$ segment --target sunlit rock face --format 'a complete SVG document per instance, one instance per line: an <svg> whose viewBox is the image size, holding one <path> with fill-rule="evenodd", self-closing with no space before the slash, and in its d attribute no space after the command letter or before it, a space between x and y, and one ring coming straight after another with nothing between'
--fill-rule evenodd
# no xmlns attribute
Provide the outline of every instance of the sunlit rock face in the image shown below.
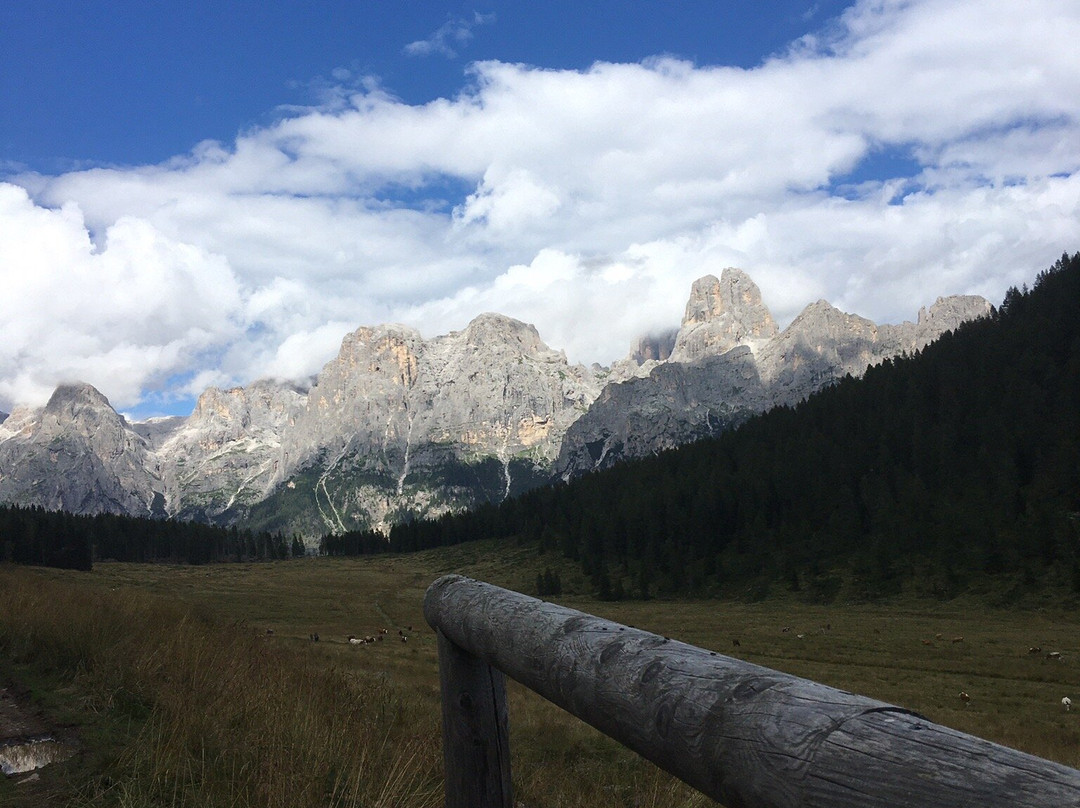
<svg viewBox="0 0 1080 808"><path fill-rule="evenodd" d="M706 357L721 355L738 346L747 346L753 350L777 335L778 327L767 307L763 304L759 288L742 270L727 267L719 278L709 275L694 282L682 322L669 361L681 363L690 363Z"/></svg>
<svg viewBox="0 0 1080 808"><path fill-rule="evenodd" d="M309 393L305 408L283 442L281 479L309 489L323 530L339 530L361 526L383 528L405 516L428 516L502 497L547 479L566 429L589 405L600 390L591 372L545 345L534 327L498 314L483 314L461 331L425 340L416 330L395 324L359 329L346 337L338 356L326 365Z"/></svg>
<svg viewBox="0 0 1080 808"><path fill-rule="evenodd" d="M295 423L306 403L306 394L295 386L261 379L249 386L222 390L210 387L199 397L192 415L179 424L157 435L154 453L157 474L163 482L166 511L177 518L231 522L230 515L266 498L280 474L282 438Z"/></svg>

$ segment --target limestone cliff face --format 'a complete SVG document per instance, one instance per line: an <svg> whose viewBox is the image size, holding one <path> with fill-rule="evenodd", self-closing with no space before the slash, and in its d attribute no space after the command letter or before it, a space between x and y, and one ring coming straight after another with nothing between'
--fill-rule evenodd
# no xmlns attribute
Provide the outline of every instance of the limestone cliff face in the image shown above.
<svg viewBox="0 0 1080 808"><path fill-rule="evenodd" d="M43 408L18 408L0 426L0 501L30 505L85 514L116 512L148 516L162 513L161 482L153 473L146 440L135 432L96 389L86 384L60 385Z"/></svg>
<svg viewBox="0 0 1080 808"><path fill-rule="evenodd" d="M545 345L534 327L501 315L485 314L474 319L465 330L426 340L414 329L396 325L361 328L346 337L338 356L323 368L293 429L288 430L282 443L282 461L277 479L308 489L324 530L374 526L382 528L405 516L428 516L502 496L547 478L567 427L586 409L600 390L591 373Z"/></svg>
<svg viewBox="0 0 1080 808"><path fill-rule="evenodd" d="M248 506L266 497L280 468L282 438L294 424L306 400L304 393L293 386L262 379L245 388L235 388L223 391L211 386L201 395L191 416L164 434L157 435L154 457L158 474L163 482L167 512L180 518L221 521L232 509Z"/></svg>
<svg viewBox="0 0 1080 808"><path fill-rule="evenodd" d="M636 344L630 352L629 359L639 365L649 362L663 362L670 358L675 346L675 342L678 336L678 330L671 330L662 333L639 338Z"/></svg>
<svg viewBox="0 0 1080 808"><path fill-rule="evenodd" d="M372 328L360 328L344 337L338 356L324 367L310 391L294 427L283 437L281 465L277 478L283 479L296 469L309 464L322 454L330 463L350 446L363 447L382 454L393 450L408 432L408 399L417 377L423 340L418 331L398 325L385 325Z"/></svg>

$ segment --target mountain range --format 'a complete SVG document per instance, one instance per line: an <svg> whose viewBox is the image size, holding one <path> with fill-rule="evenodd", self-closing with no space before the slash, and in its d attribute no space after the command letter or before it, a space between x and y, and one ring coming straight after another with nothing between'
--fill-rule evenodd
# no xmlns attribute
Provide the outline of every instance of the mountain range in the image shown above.
<svg viewBox="0 0 1080 808"><path fill-rule="evenodd" d="M918 351L962 322L990 314L990 303L975 295L940 298L912 322L880 326L818 300L780 331L753 281L741 270L730 268L694 282L680 328L643 338L610 368L569 363L564 353L548 348L533 326L498 314L481 314L463 330L428 339L402 324L362 327L344 337L338 356L327 363L308 389L268 379L228 390L206 389L191 415L130 423L91 384L61 384L44 407L17 407L0 422L0 501L84 513L109 512L236 524L314 538L325 533L361 529L387 530L394 523L499 500L559 478L564 479L721 432L766 409L793 403L847 375L859 376L885 359Z"/></svg>

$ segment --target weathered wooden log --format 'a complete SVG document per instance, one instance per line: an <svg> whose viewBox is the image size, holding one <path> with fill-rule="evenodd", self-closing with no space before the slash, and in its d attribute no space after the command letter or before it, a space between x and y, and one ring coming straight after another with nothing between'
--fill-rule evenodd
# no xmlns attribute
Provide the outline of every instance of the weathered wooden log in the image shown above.
<svg viewBox="0 0 1080 808"><path fill-rule="evenodd" d="M512 808L512 799L505 679L503 673L453 643L438 630L438 645L442 707L446 808Z"/></svg>
<svg viewBox="0 0 1080 808"><path fill-rule="evenodd" d="M937 725L907 710L649 633L464 577L449 574L430 585L424 602L425 619L454 645L512 677L729 808L1061 808L1080 808L1080 771Z"/></svg>

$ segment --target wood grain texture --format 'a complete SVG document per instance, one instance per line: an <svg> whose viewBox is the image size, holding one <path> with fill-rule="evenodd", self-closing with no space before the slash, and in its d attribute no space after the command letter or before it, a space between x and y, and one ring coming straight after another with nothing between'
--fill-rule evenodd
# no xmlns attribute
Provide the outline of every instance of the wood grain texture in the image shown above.
<svg viewBox="0 0 1080 808"><path fill-rule="evenodd" d="M443 726L446 808L511 808L512 800L505 679L504 674L454 644L440 630L438 637Z"/></svg>
<svg viewBox="0 0 1080 808"><path fill-rule="evenodd" d="M522 683L730 808L947 808L1080 807L1080 771L945 728L901 708L722 655L464 577L450 575L429 586L424 605L426 620L452 643Z"/></svg>

